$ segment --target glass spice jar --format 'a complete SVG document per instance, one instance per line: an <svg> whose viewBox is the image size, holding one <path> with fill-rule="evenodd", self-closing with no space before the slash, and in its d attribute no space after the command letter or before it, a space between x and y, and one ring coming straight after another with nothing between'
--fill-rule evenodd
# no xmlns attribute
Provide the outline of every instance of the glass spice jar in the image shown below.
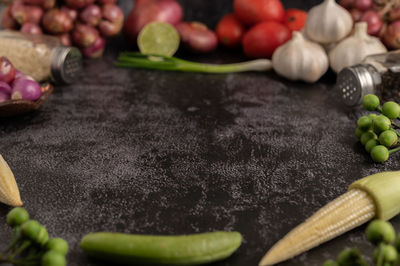
<svg viewBox="0 0 400 266"><path fill-rule="evenodd" d="M365 58L361 64L345 68L338 74L336 86L340 93L345 104L349 106L354 106L360 104L364 96L368 94L374 94L386 101L395 101L400 102L400 50L398 50L382 54L372 55Z"/></svg>
<svg viewBox="0 0 400 266"><path fill-rule="evenodd" d="M76 79L77 75L82 69L82 56L79 50L73 47L66 47L62 46L57 38L44 35L30 35L19 32L7 30L0 30L0 56L6 56L18 70L25 74L33 77L36 81L40 82L45 81L50 79L56 83L71 83Z"/></svg>

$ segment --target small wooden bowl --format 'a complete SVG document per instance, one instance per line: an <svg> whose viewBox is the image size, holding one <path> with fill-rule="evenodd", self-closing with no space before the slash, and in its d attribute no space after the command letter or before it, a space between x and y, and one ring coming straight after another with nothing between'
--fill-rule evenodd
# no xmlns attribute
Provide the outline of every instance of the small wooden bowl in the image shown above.
<svg viewBox="0 0 400 266"><path fill-rule="evenodd" d="M27 113L39 109L41 105L45 102L53 90L53 86L47 83L48 84L43 85L41 89L42 91L42 95L39 99L35 101L23 100L8 100L1 103L0 104L0 118L9 117L15 116Z"/></svg>

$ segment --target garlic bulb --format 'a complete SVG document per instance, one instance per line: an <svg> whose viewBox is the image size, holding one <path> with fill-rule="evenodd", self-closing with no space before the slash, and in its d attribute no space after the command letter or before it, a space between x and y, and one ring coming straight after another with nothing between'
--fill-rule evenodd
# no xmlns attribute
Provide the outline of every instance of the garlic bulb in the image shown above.
<svg viewBox="0 0 400 266"><path fill-rule="evenodd" d="M312 8L309 12L307 18L305 29L306 35L313 41L321 43L331 43L336 42L342 39L348 35L352 29L353 25L353 21L351 16L349 12L345 9L336 3L335 0L324 0L324 2Z"/></svg>
<svg viewBox="0 0 400 266"><path fill-rule="evenodd" d="M277 49L274 53L272 59L274 69L278 74L291 80L301 80L312 83L318 80L327 70L329 65L327 56L323 48L319 44L306 40L300 32L293 32L293 36L291 40Z"/></svg>
<svg viewBox="0 0 400 266"><path fill-rule="evenodd" d="M336 72L340 72L343 68L357 64L361 63L367 55L382 53L388 52L387 51L386 47L381 43L379 39L368 35L367 32L367 22L360 22L355 25L354 33L349 37L340 42L334 49L330 51L329 56L331 68Z"/></svg>

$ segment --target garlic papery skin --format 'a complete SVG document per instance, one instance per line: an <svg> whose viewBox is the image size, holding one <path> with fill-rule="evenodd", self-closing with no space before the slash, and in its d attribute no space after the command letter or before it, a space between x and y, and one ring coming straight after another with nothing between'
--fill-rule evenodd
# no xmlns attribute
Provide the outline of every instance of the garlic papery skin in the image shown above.
<svg viewBox="0 0 400 266"><path fill-rule="evenodd" d="M272 59L274 70L280 75L293 81L300 80L307 82L312 83L320 79L321 76L325 74L329 66L328 57L322 46L316 43L306 40L300 32L293 32L293 36L291 40L278 48L274 53Z"/></svg>
<svg viewBox="0 0 400 266"><path fill-rule="evenodd" d="M353 25L353 21L351 16L349 12L345 9L336 3L335 0L324 0L324 2L312 8L308 13L307 19L305 27L305 31L308 38L313 41L324 44L337 42L341 40L347 36L351 32Z"/></svg>
<svg viewBox="0 0 400 266"><path fill-rule="evenodd" d="M386 47L382 44L378 38L371 36L367 34L367 22L360 22L355 25L353 34L339 43L334 49L330 51L329 55L330 63L331 68L336 72L340 72L343 68L361 63L368 55L383 53L387 52Z"/></svg>

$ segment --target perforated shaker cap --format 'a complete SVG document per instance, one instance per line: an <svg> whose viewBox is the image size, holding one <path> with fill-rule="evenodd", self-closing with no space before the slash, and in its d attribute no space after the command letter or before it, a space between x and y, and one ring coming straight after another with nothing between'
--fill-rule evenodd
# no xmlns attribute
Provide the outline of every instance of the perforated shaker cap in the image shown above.
<svg viewBox="0 0 400 266"><path fill-rule="evenodd" d="M360 104L364 96L368 94L375 94L375 86L374 81L372 75L366 67L362 65L358 65L354 66L345 68L338 74L337 79L336 87L339 91L343 101L347 106L354 106Z"/></svg>
<svg viewBox="0 0 400 266"><path fill-rule="evenodd" d="M57 83L65 83L69 84L74 82L82 69L82 56L79 50L73 47L69 47L59 46L54 49L51 56L51 73L53 80Z"/></svg>

